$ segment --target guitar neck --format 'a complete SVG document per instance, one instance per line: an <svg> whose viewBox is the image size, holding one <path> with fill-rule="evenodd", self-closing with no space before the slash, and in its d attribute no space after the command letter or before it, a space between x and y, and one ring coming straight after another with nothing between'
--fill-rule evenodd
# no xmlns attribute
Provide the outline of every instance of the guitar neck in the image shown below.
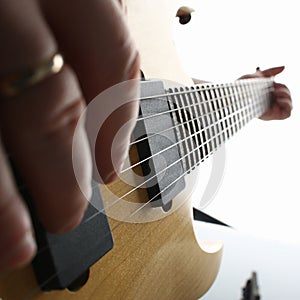
<svg viewBox="0 0 300 300"><path fill-rule="evenodd" d="M258 78L241 80L232 83L224 84L204 84L183 88L173 88L168 90L168 95L177 134L178 143L182 159L185 172L188 172L208 157L232 136L243 127L251 120L260 116L270 107L272 99L273 80L270 78Z"/></svg>

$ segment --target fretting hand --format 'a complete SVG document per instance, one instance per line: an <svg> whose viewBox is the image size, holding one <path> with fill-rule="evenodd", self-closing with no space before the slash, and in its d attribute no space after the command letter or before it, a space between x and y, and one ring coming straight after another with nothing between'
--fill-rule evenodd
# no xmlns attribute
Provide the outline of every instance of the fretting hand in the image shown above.
<svg viewBox="0 0 300 300"><path fill-rule="evenodd" d="M259 119L266 120L282 120L287 118L291 115L292 105L291 95L289 89L283 84L274 82L274 90L272 94L273 96L273 103L269 110L262 115ZM255 73L242 76L240 79L254 78L269 77L273 77L277 75L283 71L285 67L281 66L282 67L277 67L264 70L263 71L258 68Z"/></svg>
<svg viewBox="0 0 300 300"><path fill-rule="evenodd" d="M39 218L49 231L62 233L69 231L79 223L87 206L87 201L79 188L74 174L72 162L72 140L76 124L86 104L102 91L111 86L123 81L139 77L139 56L130 36L121 6L115 1L58 1L30 0L26 1L4 0L0 2L0 37L2 41L0 49L0 122L1 137L0 146L0 270L16 268L29 262L33 256L36 248L29 215L15 185L4 149L4 147L12 154L16 165L32 195ZM102 162L100 173L105 183L115 178L129 144L130 128L120 139L115 151L117 165L115 170L110 159L112 138L111 131L116 131L128 120L136 117L138 109L138 101L123 105L123 113L113 114L110 119L111 126L100 136L101 142L97 150L97 160ZM80 164L80 173L77 177L88 196L91 192L91 166L85 128L81 127L79 133L81 142L75 150L76 159ZM66 63L58 67L62 69L56 74L45 67L41 68L41 62L52 63L52 58L58 51L62 52ZM34 79L22 72L28 69L34 71L46 70L46 74ZM127 94L138 97L138 84L133 84ZM122 99L116 99L118 105L122 105ZM17 83L14 78L20 79Z"/></svg>

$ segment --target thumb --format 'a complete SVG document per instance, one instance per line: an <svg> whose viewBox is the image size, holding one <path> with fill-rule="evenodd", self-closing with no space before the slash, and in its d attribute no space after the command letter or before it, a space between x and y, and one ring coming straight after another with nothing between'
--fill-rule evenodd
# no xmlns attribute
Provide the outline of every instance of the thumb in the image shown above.
<svg viewBox="0 0 300 300"><path fill-rule="evenodd" d="M284 66L281 66L277 67L271 68L261 71L257 71L260 72L263 77L272 77L277 75L281 73L285 68Z"/></svg>

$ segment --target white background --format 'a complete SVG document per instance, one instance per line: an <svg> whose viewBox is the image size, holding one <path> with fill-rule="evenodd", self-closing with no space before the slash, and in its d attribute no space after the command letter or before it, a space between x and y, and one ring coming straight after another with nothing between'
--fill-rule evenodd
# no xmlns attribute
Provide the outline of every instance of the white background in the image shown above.
<svg viewBox="0 0 300 300"><path fill-rule="evenodd" d="M262 299L284 299L295 300L300 299L298 276L300 265L300 218L299 214L300 186L299 170L300 164L300 117L299 110L300 88L298 72L300 68L299 59L300 51L299 34L300 26L299 3L294 0L253 0L249 1L239 0L201 0L191 1L191 7L195 8L191 22L183 27L176 26L176 41L186 72L193 77L210 81L231 81L245 74L254 72L258 65L261 69L284 65L287 69L275 79L286 84L291 91L294 107L291 118L284 121L266 121L254 120L226 144L226 167L222 184L211 204L204 211L238 229L234 231L211 228L204 224L196 223L196 233L199 239L223 239L225 243L222 264L217 280L203 299L207 300L224 299L241 299L241 288L254 270L258 272L258 282ZM200 169L200 181L194 196L195 200L200 202L206 181L201 182L201 170L207 172L210 161Z"/></svg>
<svg viewBox="0 0 300 300"><path fill-rule="evenodd" d="M300 45L299 41L300 19L297 1L293 0L280 1L276 0L254 0L250 1L232 0L202 0L186 2L195 9L191 22L184 26L176 26L176 34L175 38L180 57L187 73L193 77L205 80L222 82L231 81L245 74L254 72L258 65L261 69L284 65L287 69L275 79L287 85L292 93L294 109L290 119L282 121L268 121L254 120L226 144L226 169L222 184L215 198L204 211L242 231L255 235L277 240L300 244L299 190L300 144L299 92L298 74L299 66ZM201 200L201 192L195 196Z"/></svg>

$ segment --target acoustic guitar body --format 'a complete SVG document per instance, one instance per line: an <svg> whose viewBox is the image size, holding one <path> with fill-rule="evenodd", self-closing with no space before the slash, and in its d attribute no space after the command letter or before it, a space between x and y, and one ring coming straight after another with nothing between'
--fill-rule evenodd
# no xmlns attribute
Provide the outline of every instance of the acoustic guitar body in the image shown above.
<svg viewBox="0 0 300 300"><path fill-rule="evenodd" d="M194 300L200 298L211 286L218 272L221 259L222 249L217 250L213 253L204 252L194 236L191 200L180 199L176 201L184 201L177 208L152 222L123 222L116 220L109 214L109 221L114 240L114 247L90 269L89 279L83 287L76 292L67 290L44 292L40 291L33 272L30 266L8 274L2 274L0 278L0 299L7 300L32 299L37 300L50 300L125 299L151 300L155 299L172 300L177 299ZM163 0L127 0L127 7L129 24L141 55L142 69L146 78L162 78L178 82L185 85L192 85L191 79L185 75L178 61L175 46L172 40L172 26L178 9L183 6L185 1ZM106 187L101 189L105 203L110 203L110 191L117 195L126 193L129 187L120 180ZM138 190L133 193L125 200L134 203L148 202L148 195L142 190ZM161 210L161 208L149 208L149 210Z"/></svg>

